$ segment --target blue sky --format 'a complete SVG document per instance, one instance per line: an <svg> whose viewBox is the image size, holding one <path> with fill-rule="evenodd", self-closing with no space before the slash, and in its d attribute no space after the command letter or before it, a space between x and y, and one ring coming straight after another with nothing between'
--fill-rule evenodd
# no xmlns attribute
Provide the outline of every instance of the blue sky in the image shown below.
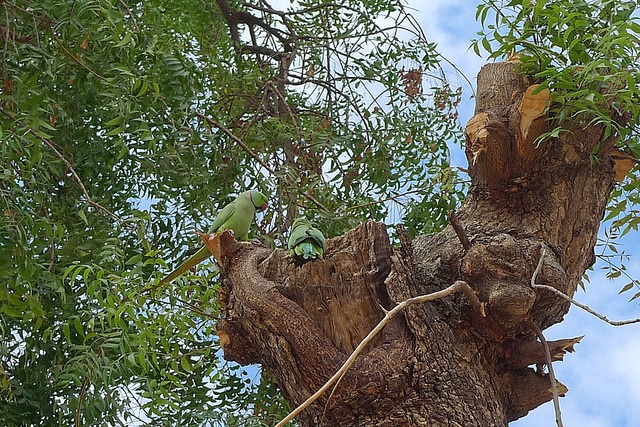
<svg viewBox="0 0 640 427"><path fill-rule="evenodd" d="M576 307L572 307L562 323L545 330L545 336L550 340L586 335L581 343L576 346L576 352L565 356L565 361L553 364L558 379L570 389L560 401L564 426L597 427L628 427L640 425L640 324L621 327L615 327L608 325ZM408 5L415 10L413 14L421 24L428 39L437 43L442 54L454 64L475 84L475 76L485 61L467 48L481 26L475 20L476 2L465 0L409 0ZM626 281L611 281L606 279L602 270L603 262L598 261L590 275L591 282L586 285L586 292L579 290L574 298L613 320L619 320L640 317L640 306L638 302L627 302L632 293L617 295ZM514 427L535 427L556 425L552 404L548 402L519 420L510 424ZM640 277L640 240L638 235L631 233L623 240L620 249L631 255L627 267L632 277ZM463 89L464 98L460 116L463 126L473 113L474 101L470 97L471 89L460 79ZM463 153L456 152L451 156L455 166L467 166ZM457 80L451 68L451 81Z"/></svg>

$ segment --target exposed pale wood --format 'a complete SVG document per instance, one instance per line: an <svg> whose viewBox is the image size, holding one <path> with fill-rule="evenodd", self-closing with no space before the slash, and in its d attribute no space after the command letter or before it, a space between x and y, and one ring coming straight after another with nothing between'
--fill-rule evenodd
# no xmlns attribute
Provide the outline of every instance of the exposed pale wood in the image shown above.
<svg viewBox="0 0 640 427"><path fill-rule="evenodd" d="M626 176L639 162L635 157L629 154L616 149L612 151L611 157L614 162L614 166L615 178L617 182L622 182Z"/></svg>
<svg viewBox="0 0 640 427"><path fill-rule="evenodd" d="M578 123L558 139L552 139L523 157L518 154L517 143L522 128L521 115L524 95L535 91L527 81L518 77L515 63L497 63L484 66L478 77L478 91L477 112L484 112L493 124L486 127L496 131L486 136L491 142L492 157L479 156L475 164L470 163L470 173L474 186L457 216L471 239L479 242L502 233L510 235L517 240L524 238L544 244L548 247L549 260L555 259L555 263L544 267L555 270L551 276L557 279L564 275L566 280L552 280L546 283L570 295L574 293L584 271L595 261L593 250L608 197L614 184L613 162L605 159L599 162L591 162L590 155L593 149L601 143L602 127L585 129L585 124ZM569 307L567 303L538 292L531 312L535 320L543 329L561 320ZM545 118L538 115L543 109L539 102L532 115L538 116L529 123L527 139L533 139L532 124ZM468 157L472 157L472 147L467 146ZM520 286L527 286L523 279ZM494 171L494 166L503 170ZM492 160L501 159L500 163Z"/></svg>
<svg viewBox="0 0 640 427"><path fill-rule="evenodd" d="M519 169L524 173L528 172L533 164L534 166L537 159L546 156L550 143L548 140L537 140L540 136L549 130L549 123L546 114L551 103L550 96L550 92L548 88L540 89L539 85L535 84L528 87L524 93L517 109L520 116L520 122L519 131L517 135L517 160L519 163Z"/></svg>
<svg viewBox="0 0 640 427"><path fill-rule="evenodd" d="M523 147L525 141L528 141L527 137L531 129L532 124L542 118L543 118L551 102L550 97L550 90L547 88L541 89L537 83L528 87L523 95L518 108L520 115L520 131L518 147L520 155L527 148Z"/></svg>
<svg viewBox="0 0 640 427"><path fill-rule="evenodd" d="M197 234L214 257L219 263L222 258L222 250L221 245L226 245L227 249L228 250L237 243L230 232L227 230L220 233L203 233L199 231L196 231L196 235Z"/></svg>
<svg viewBox="0 0 640 427"><path fill-rule="evenodd" d="M517 63L506 62L486 65L478 76L478 99L476 113L468 123L465 129L467 155L474 180L477 186L489 192L503 191L512 192L517 191L523 179L536 167L537 161L546 155L550 145L549 141L538 141L538 137L549 130L546 113L550 104L550 92L548 88L540 89L538 84L528 85L527 80L520 78L516 70ZM490 87L482 87L490 82Z"/></svg>

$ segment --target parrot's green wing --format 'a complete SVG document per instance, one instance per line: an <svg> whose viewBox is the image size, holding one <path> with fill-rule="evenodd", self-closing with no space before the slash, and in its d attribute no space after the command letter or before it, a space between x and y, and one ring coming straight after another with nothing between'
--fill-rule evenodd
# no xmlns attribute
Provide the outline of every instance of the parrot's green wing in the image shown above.
<svg viewBox="0 0 640 427"><path fill-rule="evenodd" d="M255 214L255 207L251 200L245 192L240 195L234 203L233 211L216 227L216 232L228 229L232 230L234 237L237 241L243 241L248 240L248 233Z"/></svg>
<svg viewBox="0 0 640 427"><path fill-rule="evenodd" d="M288 243L288 248L291 254L298 263L302 263L323 257L326 249L326 240L321 231L312 226L311 222L303 218L299 218L294 221L291 234Z"/></svg>
<svg viewBox="0 0 640 427"><path fill-rule="evenodd" d="M228 204L219 212L214 221L210 227L208 232L213 233L219 231L221 227L235 212L236 203L235 201Z"/></svg>

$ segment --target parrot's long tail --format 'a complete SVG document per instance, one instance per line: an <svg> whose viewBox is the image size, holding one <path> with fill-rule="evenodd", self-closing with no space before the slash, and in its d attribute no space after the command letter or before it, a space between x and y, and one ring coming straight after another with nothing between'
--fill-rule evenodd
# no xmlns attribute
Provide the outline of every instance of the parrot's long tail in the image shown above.
<svg viewBox="0 0 640 427"><path fill-rule="evenodd" d="M172 281L196 265L210 257L212 254L206 246L203 246L202 248L173 271L168 275L162 279L161 283L168 283Z"/></svg>

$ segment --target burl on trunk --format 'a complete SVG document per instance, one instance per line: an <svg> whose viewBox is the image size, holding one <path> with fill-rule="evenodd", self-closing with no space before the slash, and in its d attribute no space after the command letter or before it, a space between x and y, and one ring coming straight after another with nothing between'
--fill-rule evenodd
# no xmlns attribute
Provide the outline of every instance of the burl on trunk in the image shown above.
<svg viewBox="0 0 640 427"><path fill-rule="evenodd" d="M483 317L462 294L411 307L389 324L358 358L331 396L327 393L296 417L302 426L390 426L504 426L552 398L549 377L541 367L545 362L544 352L533 331L533 323L542 330L562 320L570 305L549 291L533 289L529 283L544 248L546 253L537 281L572 296L586 268L594 263L593 249L607 200L615 182L614 164L607 149L600 152L598 162L590 162L590 153L603 137L602 129L573 122L571 131L535 147L536 138L547 129L546 115L549 93L534 86L517 72L515 63L488 64L479 73L476 113L466 128L469 171L473 185L456 215L470 242L465 249L451 226L436 234L410 239L401 233L401 244L393 248L384 225L370 221L327 243L326 259L296 267L284 250L272 251L251 243L236 243L229 234L222 234L217 256L220 260L226 304L218 329L226 358L243 364L258 363L275 379L293 408L305 400L336 372L360 341L394 305L408 298L446 288L458 280L467 281L486 305L487 317ZM560 361L579 339L569 339L550 343L553 358Z"/></svg>

